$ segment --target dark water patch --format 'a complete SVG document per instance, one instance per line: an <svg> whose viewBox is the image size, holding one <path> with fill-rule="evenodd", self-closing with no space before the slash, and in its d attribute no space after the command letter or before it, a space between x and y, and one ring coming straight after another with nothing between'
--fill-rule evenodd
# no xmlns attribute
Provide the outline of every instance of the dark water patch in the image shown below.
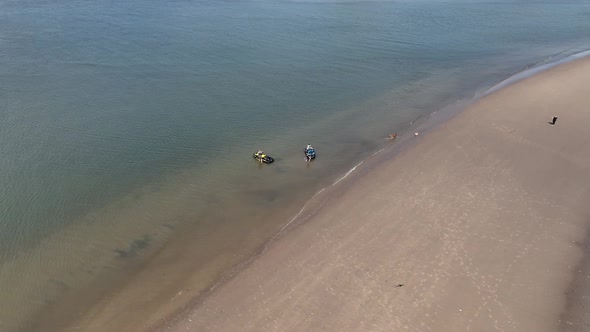
<svg viewBox="0 0 590 332"><path fill-rule="evenodd" d="M279 174L285 174L289 172L289 168L287 167L277 165L273 167L273 169L274 173ZM280 162L281 159L278 159L274 160Z"/></svg>
<svg viewBox="0 0 590 332"><path fill-rule="evenodd" d="M253 190L247 190L246 196L251 198L255 202L258 204L269 204L275 202L281 195L280 191L272 189L255 189Z"/></svg>
<svg viewBox="0 0 590 332"><path fill-rule="evenodd" d="M168 229L169 230L174 230L175 226L171 224L162 224L162 227L164 227Z"/></svg>
<svg viewBox="0 0 590 332"><path fill-rule="evenodd" d="M123 249L114 249L113 251L118 254L118 258L128 258L136 255L142 250L147 248L151 244L152 239L150 235L144 235L144 237L140 239L134 240L127 248Z"/></svg>
<svg viewBox="0 0 590 332"><path fill-rule="evenodd" d="M66 282L60 280L54 279L50 279L50 283L54 286L56 287L58 292L63 292L71 288L70 287Z"/></svg>

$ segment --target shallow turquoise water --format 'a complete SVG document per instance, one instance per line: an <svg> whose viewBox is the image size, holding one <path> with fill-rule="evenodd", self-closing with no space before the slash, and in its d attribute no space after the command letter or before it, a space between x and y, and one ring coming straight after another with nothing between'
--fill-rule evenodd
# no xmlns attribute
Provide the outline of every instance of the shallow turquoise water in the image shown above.
<svg viewBox="0 0 590 332"><path fill-rule="evenodd" d="M383 136L409 127L411 122L457 100L468 97L526 67L589 48L590 1L553 2L549 1L390 1L376 2L342 1L123 1L0 1L0 271L0 307L0 328L17 331L27 312L59 294L59 290L46 291L45 273L55 282L66 284L90 277L76 274L88 266L87 257L98 257L90 268L98 270L123 248L142 251L132 245L149 233L158 247L170 239L166 226L194 222L209 209L239 210L238 204L258 205L275 209L296 204L383 145ZM251 153L261 147L278 159L273 167L259 168L251 159ZM318 151L318 159L307 168L300 149L312 142ZM16 306L24 315L5 314Z"/></svg>

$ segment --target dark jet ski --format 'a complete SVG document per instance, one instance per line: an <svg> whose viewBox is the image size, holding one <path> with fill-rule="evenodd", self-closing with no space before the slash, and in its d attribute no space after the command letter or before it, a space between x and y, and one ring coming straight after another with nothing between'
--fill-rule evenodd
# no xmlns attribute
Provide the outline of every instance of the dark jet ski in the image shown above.
<svg viewBox="0 0 590 332"><path fill-rule="evenodd" d="M266 163L269 164L274 162L274 159L266 154L262 151L258 151L258 152L253 154L253 157L258 161L262 163Z"/></svg>

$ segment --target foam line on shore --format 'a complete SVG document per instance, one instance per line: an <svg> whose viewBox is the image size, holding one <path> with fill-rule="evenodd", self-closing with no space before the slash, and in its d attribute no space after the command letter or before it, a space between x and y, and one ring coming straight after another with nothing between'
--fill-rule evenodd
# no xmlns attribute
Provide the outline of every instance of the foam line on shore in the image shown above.
<svg viewBox="0 0 590 332"><path fill-rule="evenodd" d="M332 185L334 185L338 184L338 183L346 178L353 172L357 169L357 167L361 165L365 161L362 161L356 165L352 168L343 176L335 181Z"/></svg>
<svg viewBox="0 0 590 332"><path fill-rule="evenodd" d="M257 255L258 260L221 288L202 305L187 312L169 331L202 330L281 330L285 331L316 330L376 330L436 328L443 332L460 329L485 330L493 326L498 329L520 331L554 331L565 301L563 291L572 277L571 268L582 254L571 243L581 240L581 230L586 224L588 192L579 179L587 177L590 157L585 147L590 134L586 129L590 116L583 108L589 97L584 92L590 70L590 60L584 59L577 63L567 64L483 98L442 126L437 127L410 149L385 161L353 182L342 194L322 205L321 213L307 213L307 204L290 220L289 225L302 218L318 218L275 242L267 255ZM556 127L545 123L556 110L563 119ZM334 183L343 181L360 166L361 162Z"/></svg>
<svg viewBox="0 0 590 332"><path fill-rule="evenodd" d="M472 102L481 99L487 95L527 78L556 66L588 56L590 56L590 50L586 50L565 57L556 61L530 68L515 74L495 85L480 96L474 96ZM276 233L264 247L261 253L265 251L270 243L278 236L282 234L304 211L307 205L317 196L325 190L331 188L347 178L360 166L366 161L387 149L389 147L384 147L373 153L367 158L361 161L330 185L321 189L310 197L304 204L297 214ZM412 125L424 115L421 115L409 124ZM433 111L430 115L437 113L439 111Z"/></svg>
<svg viewBox="0 0 590 332"><path fill-rule="evenodd" d="M565 57L565 58L545 64L539 66L535 66L515 74L495 85L483 93L482 97L495 92L510 85L536 74L556 66L590 55L590 50L586 50Z"/></svg>
<svg viewBox="0 0 590 332"><path fill-rule="evenodd" d="M237 266L228 274L221 278L204 293L200 298L205 298L226 281L232 278L242 271L255 260L262 256L270 248L279 243L280 237L285 234L294 223L299 220L304 213L315 198L326 190L336 185L346 179L358 169L365 161L391 147L387 146L373 153L369 157L355 165L342 176L330 185L323 188L314 194L306 201L298 212L273 236L269 239L259 251L248 259ZM521 80L545 70L549 69L559 64L571 61L585 56L590 54L590 50L572 55L554 62L529 69L511 76L511 77L493 86L482 95L473 97L470 103L482 98L491 93L506 87ZM313 217L314 212L307 214L306 219ZM411 122L411 127L418 119ZM169 329L164 330L169 331Z"/></svg>

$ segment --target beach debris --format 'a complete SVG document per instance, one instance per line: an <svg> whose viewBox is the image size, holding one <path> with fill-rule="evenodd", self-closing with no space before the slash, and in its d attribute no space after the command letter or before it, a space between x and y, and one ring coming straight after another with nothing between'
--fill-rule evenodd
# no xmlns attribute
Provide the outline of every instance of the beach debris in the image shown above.
<svg viewBox="0 0 590 332"><path fill-rule="evenodd" d="M400 288L398 287L402 287L405 285L403 284L399 284L394 287Z"/></svg>
<svg viewBox="0 0 590 332"><path fill-rule="evenodd" d="M549 122L551 125L555 125L556 122L558 118L557 116L553 116L551 121Z"/></svg>
<svg viewBox="0 0 590 332"><path fill-rule="evenodd" d="M398 136L398 135L397 133L393 133L389 135L389 139L392 140L396 140Z"/></svg>
<svg viewBox="0 0 590 332"><path fill-rule="evenodd" d="M419 134L419 132L415 132L415 134L413 135L418 136Z"/></svg>

